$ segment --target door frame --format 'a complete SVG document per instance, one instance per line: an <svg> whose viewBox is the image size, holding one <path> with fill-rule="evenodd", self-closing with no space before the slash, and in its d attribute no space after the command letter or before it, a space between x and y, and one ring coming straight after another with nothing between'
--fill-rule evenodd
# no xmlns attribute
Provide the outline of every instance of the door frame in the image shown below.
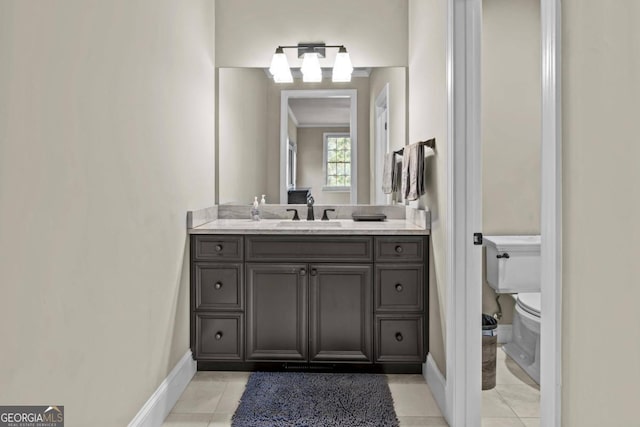
<svg viewBox="0 0 640 427"><path fill-rule="evenodd" d="M446 358L446 416L451 426L479 426L481 418L481 371L479 362L481 358L481 265L482 247L473 245L472 233L481 231L482 217L481 194L481 113L480 96L482 0L447 0L447 49L448 123L447 237ZM561 49L561 0L541 0L542 110L541 175L541 368L541 398L540 409L541 425L548 427L559 427L561 423L561 401L562 261L562 186Z"/></svg>
<svg viewBox="0 0 640 427"><path fill-rule="evenodd" d="M375 141L373 161L373 166L372 170L382 170L382 168L377 169L384 161L384 156L389 150L389 96L390 90L389 83L386 83L377 96L375 102L374 121ZM378 174L374 174L373 179L375 189L374 192L374 204L387 204L387 196L383 193L381 183L382 179L378 182ZM383 111L385 112L385 122L387 126L384 133L384 138L382 138L380 130L381 129L380 116Z"/></svg>
<svg viewBox="0 0 640 427"><path fill-rule="evenodd" d="M282 90L281 95L280 118L280 165L287 165L287 155L288 113L289 109L288 102L289 98L318 98L341 97L350 98L350 122L351 152L351 181L350 204L357 204L358 190L358 162L357 155L358 137L357 125L357 89L312 89L310 90ZM280 167L279 198L281 204L287 204L288 195L286 171L286 167Z"/></svg>

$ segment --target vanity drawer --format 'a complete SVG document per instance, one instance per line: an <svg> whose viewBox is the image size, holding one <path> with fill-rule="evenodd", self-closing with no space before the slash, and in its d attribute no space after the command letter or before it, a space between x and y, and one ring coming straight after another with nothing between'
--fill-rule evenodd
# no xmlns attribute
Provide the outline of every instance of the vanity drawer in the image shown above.
<svg viewBox="0 0 640 427"><path fill-rule="evenodd" d="M244 354L244 321L242 313L217 313L213 314L205 313L196 313L195 316L196 351L195 358L202 360L212 360L239 361L243 360Z"/></svg>
<svg viewBox="0 0 640 427"><path fill-rule="evenodd" d="M424 270L422 264L377 264L375 270L375 308L377 312L402 311L422 311L424 307L424 285L425 281Z"/></svg>
<svg viewBox="0 0 640 427"><path fill-rule="evenodd" d="M425 238L421 237L397 237L375 237L375 262L423 262Z"/></svg>
<svg viewBox="0 0 640 427"><path fill-rule="evenodd" d="M376 362L407 362L420 363L424 361L424 344L423 317L419 315L401 315L380 315L376 316Z"/></svg>
<svg viewBox="0 0 640 427"><path fill-rule="evenodd" d="M231 261L243 261L243 240L242 236L210 235L199 235L197 236L192 236L192 256L195 261L214 261L218 260Z"/></svg>
<svg viewBox="0 0 640 427"><path fill-rule="evenodd" d="M242 286L243 264L239 263L206 263L201 262L193 264L194 288L194 310L243 310L243 291Z"/></svg>
<svg viewBox="0 0 640 427"><path fill-rule="evenodd" d="M372 237L345 237L323 236L247 236L246 241L246 255L247 261L309 262L371 262L373 258L372 253Z"/></svg>

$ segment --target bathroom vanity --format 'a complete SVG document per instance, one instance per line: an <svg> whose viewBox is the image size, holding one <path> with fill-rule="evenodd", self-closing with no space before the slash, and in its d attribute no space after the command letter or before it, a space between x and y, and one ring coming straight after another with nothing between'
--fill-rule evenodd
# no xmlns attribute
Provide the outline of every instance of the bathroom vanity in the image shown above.
<svg viewBox="0 0 640 427"><path fill-rule="evenodd" d="M348 220L312 223L271 220L256 221L223 219L190 229L191 277L191 348L200 370L217 369L255 369L318 368L380 371L419 372L427 354L428 229L400 220L364 224Z"/></svg>

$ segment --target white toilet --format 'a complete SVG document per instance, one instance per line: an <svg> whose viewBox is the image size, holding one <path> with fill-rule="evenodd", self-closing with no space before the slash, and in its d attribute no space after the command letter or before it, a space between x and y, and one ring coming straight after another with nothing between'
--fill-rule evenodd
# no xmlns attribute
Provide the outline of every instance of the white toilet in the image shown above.
<svg viewBox="0 0 640 427"><path fill-rule="evenodd" d="M522 367L528 375L539 384L540 378L540 264L540 235L533 236L485 236L483 240L486 248L486 263L487 283L499 294L510 294L516 299L512 330L512 340L503 346L504 351Z"/></svg>

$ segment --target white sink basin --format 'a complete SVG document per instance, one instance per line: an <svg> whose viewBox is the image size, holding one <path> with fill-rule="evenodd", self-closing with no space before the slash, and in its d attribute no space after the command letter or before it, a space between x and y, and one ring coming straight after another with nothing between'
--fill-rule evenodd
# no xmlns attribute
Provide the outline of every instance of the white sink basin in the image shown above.
<svg viewBox="0 0 640 427"><path fill-rule="evenodd" d="M287 221L282 221L277 224L278 227L289 228L306 228L310 229L317 228L334 228L343 226L340 222L332 221L294 221L291 220Z"/></svg>

